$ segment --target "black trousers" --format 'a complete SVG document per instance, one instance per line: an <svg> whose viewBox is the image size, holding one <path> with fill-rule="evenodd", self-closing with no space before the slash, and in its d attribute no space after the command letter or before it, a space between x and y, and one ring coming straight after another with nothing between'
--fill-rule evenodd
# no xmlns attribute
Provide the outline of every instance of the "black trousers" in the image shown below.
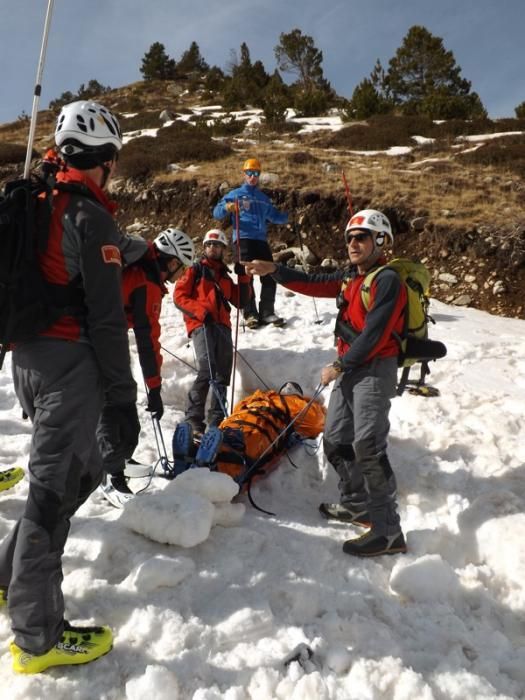
<svg viewBox="0 0 525 700"><path fill-rule="evenodd" d="M257 314L261 317L274 313L274 307L276 291L276 283L270 275L266 275L260 278L261 284L261 291L258 309L253 286L253 281L251 282L252 290L252 295L250 300L247 305L243 310L244 316ZM269 244L265 241L245 238L240 238L240 256L242 261L250 261L256 259L268 261L272 261L273 258Z"/></svg>

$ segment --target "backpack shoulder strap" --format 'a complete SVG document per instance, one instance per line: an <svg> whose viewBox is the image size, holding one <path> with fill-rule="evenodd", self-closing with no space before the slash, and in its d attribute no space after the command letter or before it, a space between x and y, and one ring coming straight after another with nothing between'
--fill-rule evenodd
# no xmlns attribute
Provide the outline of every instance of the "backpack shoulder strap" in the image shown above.
<svg viewBox="0 0 525 700"><path fill-rule="evenodd" d="M370 293L372 284L377 275L381 272L386 269L395 269L388 265L382 265L372 270L366 275L361 288L361 298L366 310L368 311L370 306Z"/></svg>

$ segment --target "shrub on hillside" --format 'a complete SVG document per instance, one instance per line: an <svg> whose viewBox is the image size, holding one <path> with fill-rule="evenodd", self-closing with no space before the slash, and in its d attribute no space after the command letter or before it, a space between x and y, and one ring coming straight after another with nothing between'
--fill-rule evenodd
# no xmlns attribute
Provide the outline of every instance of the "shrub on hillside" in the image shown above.
<svg viewBox="0 0 525 700"><path fill-rule="evenodd" d="M191 126L178 122L160 129L156 137L141 137L134 139L123 147L119 164L119 173L125 177L138 177L164 171L170 163L181 162L192 163L206 161L214 161L232 154L232 149L221 143L213 141L209 135Z"/></svg>
<svg viewBox="0 0 525 700"><path fill-rule="evenodd" d="M299 131L304 125L296 122L288 121L282 121L284 122L273 123L269 124L265 122L262 125L263 131L267 134L293 134Z"/></svg>
<svg viewBox="0 0 525 700"><path fill-rule="evenodd" d="M303 151L299 151L288 154L286 159L288 163L292 165L299 164L310 164L319 162L318 158L307 152Z"/></svg>
<svg viewBox="0 0 525 700"><path fill-rule="evenodd" d="M525 136L516 136L512 137L504 137L490 142L471 152L462 154L459 157L466 163L485 166L492 166L502 170L509 170L523 177L525 176Z"/></svg>
<svg viewBox="0 0 525 700"><path fill-rule="evenodd" d="M245 128L247 120L239 120L231 115L225 115L217 118L213 118L213 123L208 124L207 122L211 120L210 116L203 115L198 117L194 120L194 123L199 130L210 136L229 136L236 135L243 132Z"/></svg>
<svg viewBox="0 0 525 700"><path fill-rule="evenodd" d="M27 147L26 145L5 142L7 143L0 143L0 165L19 163L25 162ZM32 154L32 158L36 158L40 157L40 153L39 153L33 149Z"/></svg>
<svg viewBox="0 0 525 700"><path fill-rule="evenodd" d="M149 111L142 111L134 116L126 118L122 117L119 117L119 122L123 133L142 129L153 128L157 128L161 126L161 123L159 119L159 110L151 110Z"/></svg>
<svg viewBox="0 0 525 700"><path fill-rule="evenodd" d="M393 146L414 145L413 135L429 136L432 130L433 123L429 118L416 116L404 117L385 115L378 115L370 118L367 125L357 124L342 129L321 139L322 145L327 147L342 148L357 150L384 150Z"/></svg>

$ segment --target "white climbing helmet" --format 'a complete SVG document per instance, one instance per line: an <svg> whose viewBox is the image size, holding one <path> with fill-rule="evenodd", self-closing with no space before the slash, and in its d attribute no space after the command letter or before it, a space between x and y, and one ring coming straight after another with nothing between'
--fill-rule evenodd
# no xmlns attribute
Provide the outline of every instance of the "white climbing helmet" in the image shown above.
<svg viewBox="0 0 525 700"><path fill-rule="evenodd" d="M195 251L194 244L187 234L180 230L172 227L169 227L158 235L154 240L154 245L161 255L165 257L176 257L186 267L190 266L193 262Z"/></svg>
<svg viewBox="0 0 525 700"><path fill-rule="evenodd" d="M63 106L57 120L55 135L56 145L61 149L70 140L74 141L75 145L84 146L89 150L112 145L118 152L122 146L122 136L119 124L112 112L99 103L81 100Z"/></svg>
<svg viewBox="0 0 525 700"><path fill-rule="evenodd" d="M205 245L210 242L219 242L225 246L229 245L225 234L222 230L217 228L214 228L207 231L203 240L203 244Z"/></svg>
<svg viewBox="0 0 525 700"><path fill-rule="evenodd" d="M366 209L358 212L352 216L347 225L345 231L345 241L347 241L347 234L354 230L367 230L373 233L376 246L380 247L384 245L385 241L385 237L389 237L391 244L395 243L390 222L386 216L381 211L370 209Z"/></svg>

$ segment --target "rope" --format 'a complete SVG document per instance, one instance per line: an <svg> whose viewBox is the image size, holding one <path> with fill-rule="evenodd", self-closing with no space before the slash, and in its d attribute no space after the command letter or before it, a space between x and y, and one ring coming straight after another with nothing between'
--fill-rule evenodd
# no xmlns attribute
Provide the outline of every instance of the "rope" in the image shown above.
<svg viewBox="0 0 525 700"><path fill-rule="evenodd" d="M179 361L185 365L189 368L194 372L197 373L197 368L178 356L174 353L169 350L162 345L161 344L161 349L167 353L171 356Z"/></svg>

